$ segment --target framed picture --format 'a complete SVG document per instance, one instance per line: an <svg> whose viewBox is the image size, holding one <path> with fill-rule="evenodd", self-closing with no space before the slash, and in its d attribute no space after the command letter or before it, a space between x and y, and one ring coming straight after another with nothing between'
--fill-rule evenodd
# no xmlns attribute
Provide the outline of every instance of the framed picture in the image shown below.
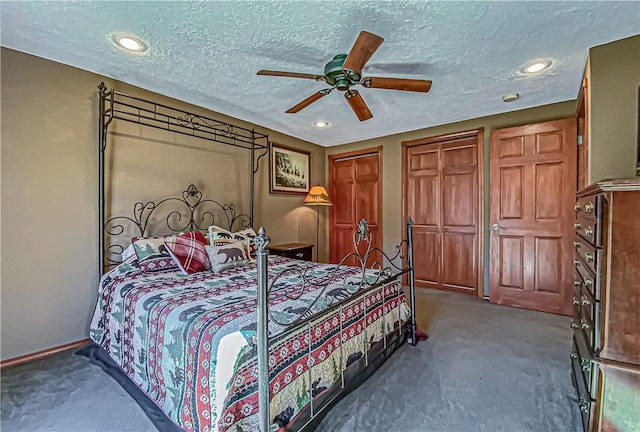
<svg viewBox="0 0 640 432"><path fill-rule="evenodd" d="M310 188L310 153L308 152L274 144L272 144L270 154L270 193L295 194L307 194Z"/></svg>

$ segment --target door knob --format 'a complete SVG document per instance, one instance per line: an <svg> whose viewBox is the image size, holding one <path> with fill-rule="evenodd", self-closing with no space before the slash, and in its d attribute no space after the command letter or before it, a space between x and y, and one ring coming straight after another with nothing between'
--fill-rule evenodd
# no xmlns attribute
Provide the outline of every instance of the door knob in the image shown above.
<svg viewBox="0 0 640 432"><path fill-rule="evenodd" d="M503 227L498 225L499 224L494 223L491 227L492 230L495 231L501 230L505 230L507 229Z"/></svg>

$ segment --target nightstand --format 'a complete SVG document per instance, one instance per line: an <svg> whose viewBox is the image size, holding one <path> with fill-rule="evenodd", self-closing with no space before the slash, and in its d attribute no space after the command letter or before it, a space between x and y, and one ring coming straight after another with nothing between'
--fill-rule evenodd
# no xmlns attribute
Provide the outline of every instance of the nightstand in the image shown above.
<svg viewBox="0 0 640 432"><path fill-rule="evenodd" d="M312 261L312 252L314 245L310 244L296 243L287 243L289 244L272 245L268 245L267 248L271 254L285 257L307 261Z"/></svg>

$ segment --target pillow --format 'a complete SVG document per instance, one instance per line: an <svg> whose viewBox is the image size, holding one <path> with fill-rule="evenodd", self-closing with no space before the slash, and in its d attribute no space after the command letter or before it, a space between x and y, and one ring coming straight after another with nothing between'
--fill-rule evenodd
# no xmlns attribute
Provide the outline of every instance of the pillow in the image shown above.
<svg viewBox="0 0 640 432"><path fill-rule="evenodd" d="M203 271L210 268L210 261L205 248L206 244L206 240L204 236L201 232L188 232L164 239L164 243L177 265L184 274L192 274Z"/></svg>
<svg viewBox="0 0 640 432"><path fill-rule="evenodd" d="M256 259L256 255L257 247L253 240L257 235L253 228L248 228L238 232L237 234L241 234L248 238L248 243L247 245L248 249L249 257L252 261Z"/></svg>
<svg viewBox="0 0 640 432"><path fill-rule="evenodd" d="M172 269L174 270L179 269L174 259L173 259L164 243L165 239L173 236L157 237L142 238L134 237L131 241L138 259L141 271L150 273Z"/></svg>
<svg viewBox="0 0 640 432"><path fill-rule="evenodd" d="M130 257L136 254L133 244L130 244L121 254L121 259L123 262L129 258Z"/></svg>
<svg viewBox="0 0 640 432"><path fill-rule="evenodd" d="M236 241L231 243L220 245L209 245L205 246L206 251L210 261L212 270L215 272L219 272L227 269L246 265L250 262L248 258L247 250L243 242Z"/></svg>
<svg viewBox="0 0 640 432"><path fill-rule="evenodd" d="M253 236L255 236L253 229L248 229L234 233L220 227L213 225L209 227L209 244L217 246L231 244L239 241L243 243L247 251L247 257L251 256L250 255L252 240L247 234L253 233Z"/></svg>

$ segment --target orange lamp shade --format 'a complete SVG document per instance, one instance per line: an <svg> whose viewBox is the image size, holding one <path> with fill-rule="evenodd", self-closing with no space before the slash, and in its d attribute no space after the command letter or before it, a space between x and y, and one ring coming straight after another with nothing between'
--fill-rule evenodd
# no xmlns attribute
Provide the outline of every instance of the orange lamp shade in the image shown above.
<svg viewBox="0 0 640 432"><path fill-rule="evenodd" d="M305 204L308 205L331 206L332 203L325 188L319 185L317 186L313 186L310 190L304 201Z"/></svg>

